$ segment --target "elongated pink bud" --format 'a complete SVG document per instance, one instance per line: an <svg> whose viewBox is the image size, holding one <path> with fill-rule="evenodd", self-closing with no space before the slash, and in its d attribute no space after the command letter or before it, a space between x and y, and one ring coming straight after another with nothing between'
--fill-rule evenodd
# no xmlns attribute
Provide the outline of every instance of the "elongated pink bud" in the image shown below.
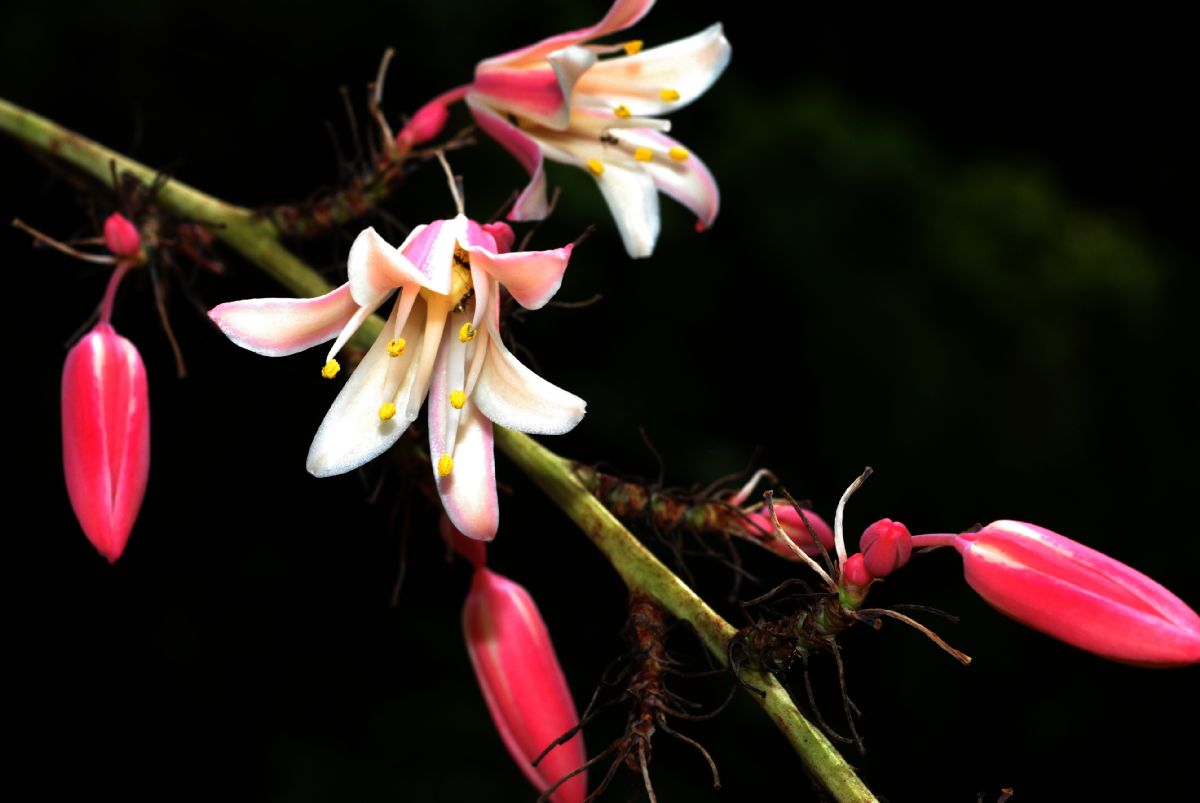
<svg viewBox="0 0 1200 803"><path fill-rule="evenodd" d="M788 504L775 504L775 512L781 526L790 539L806 554L814 557L821 554L809 531L809 526L829 552L833 551L835 542L833 530L820 516L810 510L804 510L802 519L800 512ZM776 535L769 512L765 507L755 511L748 512L747 516L752 524L772 537L760 543L783 557L794 560L799 560L792 549L780 539Z"/></svg>
<svg viewBox="0 0 1200 803"><path fill-rule="evenodd" d="M860 539L860 549L863 555L865 567L872 577L878 578L886 577L907 563L910 558L912 549L912 536L907 527L901 523L884 518L867 527Z"/></svg>
<svg viewBox="0 0 1200 803"><path fill-rule="evenodd" d="M577 712L543 620L533 600L523 587L483 567L476 569L463 616L467 647L480 687L503 742L527 778L541 792L587 761L581 733L553 749L534 767L531 762L556 739L580 723ZM556 803L581 803L586 795L586 774L581 773L560 785L550 799Z"/></svg>
<svg viewBox="0 0 1200 803"><path fill-rule="evenodd" d="M104 238L106 246L111 253L120 259L134 259L140 255L141 239L137 228L130 220L119 213L114 213L106 219L104 226Z"/></svg>
<svg viewBox="0 0 1200 803"><path fill-rule="evenodd" d="M439 98L428 103L416 112L398 134L396 138L397 146L406 149L434 138L442 131L449 117L449 112L444 102Z"/></svg>
<svg viewBox="0 0 1200 803"><path fill-rule="evenodd" d="M1045 528L1022 522L1004 520L991 523L977 532L956 535L951 542L963 556L966 580L987 602L1015 620L1072 645L1115 661L1151 667L1183 666L1200 662L1200 617L1174 594L1144 575L1114 559Z"/></svg>
<svg viewBox="0 0 1200 803"><path fill-rule="evenodd" d="M135 346L106 323L100 323L69 351L63 371L62 394L63 456L68 494L77 519L92 545L112 563L121 556L141 505L147 483L150 457L148 391L144 365Z"/></svg>

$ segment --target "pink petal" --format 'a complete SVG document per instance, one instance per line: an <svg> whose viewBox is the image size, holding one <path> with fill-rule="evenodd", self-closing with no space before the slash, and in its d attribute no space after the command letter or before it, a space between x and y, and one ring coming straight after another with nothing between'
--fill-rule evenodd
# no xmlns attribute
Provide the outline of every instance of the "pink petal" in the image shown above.
<svg viewBox="0 0 1200 803"><path fill-rule="evenodd" d="M961 534L954 544L963 555L966 580L988 603L1020 622L1067 643L1116 661L1148 666L1180 666L1200 662L1200 617L1176 596L1146 576L1104 554L1036 525L1000 520L975 533Z"/></svg>
<svg viewBox="0 0 1200 803"><path fill-rule="evenodd" d="M494 328L489 327L488 354L471 399L488 419L507 428L533 434L563 434L574 428L585 414L586 404L582 399L544 380L518 361L504 346Z"/></svg>
<svg viewBox="0 0 1200 803"><path fill-rule="evenodd" d="M361 306L368 306L390 290L406 285L430 286L430 279L423 273L398 250L386 242L371 226L359 233L352 245L347 260L348 281L354 301ZM414 231L410 238L419 236L420 232Z"/></svg>
<svg viewBox="0 0 1200 803"><path fill-rule="evenodd" d="M517 765L538 791L543 791L587 761L581 733L553 749L534 767L531 762L557 739L580 722L567 682L558 661L542 616L525 588L483 567L477 570L463 612L464 633L472 665L489 710L503 742ZM549 799L555 803L582 803L588 791L585 772L563 783Z"/></svg>
<svg viewBox="0 0 1200 803"><path fill-rule="evenodd" d="M481 247L467 247L473 269L477 266L505 286L519 304L528 309L539 309L558 291L573 248L570 244L564 247L547 251L495 253Z"/></svg>
<svg viewBox="0 0 1200 803"><path fill-rule="evenodd" d="M471 95L477 100L499 111L510 113L555 130L567 129L570 115L570 99L576 82L597 61L594 52L578 47L569 47L548 54L545 67L517 68L500 67L479 71L471 89Z"/></svg>
<svg viewBox="0 0 1200 803"><path fill-rule="evenodd" d="M394 336L394 320L392 316L334 401L316 433L307 457L307 470L316 477L326 477L344 473L359 467L385 451L395 443L415 418L407 416L408 401L405 388L411 391L411 382L403 387L395 400L396 414L386 422L379 417L380 407L388 400L385 389L389 370L404 373L420 351L424 320L424 305L418 302L401 333L408 342L405 352L397 357L390 357L385 344Z"/></svg>
<svg viewBox="0 0 1200 803"><path fill-rule="evenodd" d="M640 164L653 181L656 188L682 204L694 213L705 229L712 225L719 211L719 191L714 178L700 159L689 152L687 158L681 161L674 159L669 155L672 148L683 148L679 142L662 133L647 129L625 129L620 132L620 139L634 147L642 146L650 148L654 153L654 159Z"/></svg>
<svg viewBox="0 0 1200 803"><path fill-rule="evenodd" d="M208 313L225 335L238 346L265 356L285 356L299 352L334 338L350 320L358 309L348 282L323 296L308 299L280 298L251 299L220 304Z"/></svg>
<svg viewBox="0 0 1200 803"><path fill-rule="evenodd" d="M603 19L595 25L550 37L535 44L487 59L479 64L476 74L501 66L513 66L538 62L553 51L601 37L630 27L640 20L654 4L654 0L615 0Z"/></svg>
<svg viewBox="0 0 1200 803"><path fill-rule="evenodd" d="M94 547L112 563L122 555L142 502L148 478L150 455L148 389L144 365L135 346L102 322L69 351L64 367L62 381L63 462L69 498L79 523Z"/></svg>
<svg viewBox="0 0 1200 803"><path fill-rule="evenodd" d="M423 286L444 295L450 292L452 284L452 265L456 241L462 237L466 218L460 216L449 220L437 220L415 229L398 249L424 278Z"/></svg>
<svg viewBox="0 0 1200 803"><path fill-rule="evenodd" d="M718 23L694 35L643 51L634 55L600 60L575 83L575 91L604 99L608 109L623 105L634 115L660 115L682 108L703 94L719 77L729 63L731 48L723 33L722 25ZM675 90L679 99L667 101L659 94L664 90Z"/></svg>
<svg viewBox="0 0 1200 803"><path fill-rule="evenodd" d="M495 112L477 103L468 94L466 103L478 125L490 136L513 155L531 177L530 182L521 193L507 217L511 220L541 220L549 213L542 153L537 142Z"/></svg>

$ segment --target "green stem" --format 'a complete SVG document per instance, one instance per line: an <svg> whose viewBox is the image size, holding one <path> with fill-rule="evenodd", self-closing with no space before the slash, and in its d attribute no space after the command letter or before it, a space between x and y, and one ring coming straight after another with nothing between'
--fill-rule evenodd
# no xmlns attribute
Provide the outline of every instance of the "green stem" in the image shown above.
<svg viewBox="0 0 1200 803"><path fill-rule="evenodd" d="M548 497L575 521L611 563L630 589L654 596L676 617L690 623L713 655L724 664L735 630L635 538L580 482L571 464L527 436L496 426L496 444L541 487ZM167 210L209 226L216 236L299 296L317 296L332 289L322 277L279 244L277 227L249 210L228 204L172 179L162 185L156 200ZM772 676L746 670L755 685L766 690L766 697L756 698L798 753L810 774L840 803L866 803L876 799L830 742L799 713L786 691ZM0 130L86 172L108 186L112 180L114 163L118 173L132 174L148 186L158 175L152 169L0 98ZM356 333L355 342L365 348L371 345L383 322L375 315Z"/></svg>

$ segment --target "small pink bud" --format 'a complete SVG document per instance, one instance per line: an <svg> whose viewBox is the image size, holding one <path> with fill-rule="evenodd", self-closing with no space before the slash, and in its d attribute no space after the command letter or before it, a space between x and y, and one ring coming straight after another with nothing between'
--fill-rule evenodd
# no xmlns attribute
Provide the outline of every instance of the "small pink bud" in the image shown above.
<svg viewBox="0 0 1200 803"><path fill-rule="evenodd" d="M511 227L506 223L502 221L497 221L492 223L484 224L480 227L493 237L496 243L498 253L505 253L510 251L515 242L515 235Z"/></svg>
<svg viewBox="0 0 1200 803"><path fill-rule="evenodd" d="M865 564L862 553L857 553L848 557L843 566L841 578L844 585L860 588L868 587L873 579Z"/></svg>
<svg viewBox="0 0 1200 803"><path fill-rule="evenodd" d="M485 568L477 568L464 610L463 619L467 646L476 676L495 724L507 749L531 783L541 792L587 761L581 733L553 749L534 767L531 762L556 739L580 723L576 709L542 617L528 592L521 586ZM586 795L586 773L582 773L561 784L550 799L556 803L581 803Z"/></svg>
<svg viewBox="0 0 1200 803"><path fill-rule="evenodd" d="M439 533L448 546L457 554L476 568L483 567L486 563L486 556L487 542L467 537L456 528L447 516L443 514L440 518L439 525Z"/></svg>
<svg viewBox="0 0 1200 803"><path fill-rule="evenodd" d="M418 110L409 120L396 137L397 146L404 149L423 143L434 138L442 131L449 117L448 107L439 99L435 99Z"/></svg>
<svg viewBox="0 0 1200 803"><path fill-rule="evenodd" d="M140 255L141 237L136 227L130 220L119 213L113 213L106 220L104 224L104 238L106 246L113 255L120 259L135 259Z"/></svg>
<svg viewBox="0 0 1200 803"><path fill-rule="evenodd" d="M966 581L990 604L1017 621L1067 643L1114 661L1152 667L1182 666L1200 662L1200 616L1167 589L1137 571L1104 554L1044 528L1022 522L1002 520L988 525L979 531L955 536L952 542L963 558Z"/></svg>
<svg viewBox="0 0 1200 803"><path fill-rule="evenodd" d="M775 512L781 526L790 539L806 554L814 557L821 554L809 531L809 527L816 533L820 541L831 554L834 549L835 540L833 530L819 515L809 510L804 510L802 519L800 512L788 504L775 504ZM786 559L799 560L792 549L776 536L769 510L764 507L746 514L752 524L772 537L762 544Z"/></svg>
<svg viewBox="0 0 1200 803"><path fill-rule="evenodd" d="M147 483L150 457L148 391L144 365L135 346L106 323L100 323L69 351L64 367L62 385L63 460L68 494L77 519L92 545L112 563L121 556L141 505Z"/></svg>
<svg viewBox="0 0 1200 803"><path fill-rule="evenodd" d="M860 549L863 555L865 567L872 577L879 578L886 577L909 561L912 549L912 536L907 527L901 523L884 518L867 527L860 539Z"/></svg>

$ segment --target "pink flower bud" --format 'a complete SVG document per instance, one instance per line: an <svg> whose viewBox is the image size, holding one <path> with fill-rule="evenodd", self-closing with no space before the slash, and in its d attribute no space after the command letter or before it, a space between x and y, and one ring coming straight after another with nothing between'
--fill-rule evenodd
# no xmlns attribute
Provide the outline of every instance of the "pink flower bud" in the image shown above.
<svg viewBox="0 0 1200 803"><path fill-rule="evenodd" d="M879 578L885 577L906 564L910 558L912 549L912 536L907 527L901 523L884 518L867 527L860 539L860 549L863 555L865 567L872 577Z"/></svg>
<svg viewBox="0 0 1200 803"><path fill-rule="evenodd" d="M493 237L497 246L497 253L506 253L510 251L515 242L515 235L511 227L506 223L502 221L497 221L490 223L484 224L480 227Z"/></svg>
<svg viewBox="0 0 1200 803"><path fill-rule="evenodd" d="M104 238L106 246L113 255L120 259L135 259L140 255L141 241L140 235L136 227L130 220L119 213L113 213L106 220L104 224Z"/></svg>
<svg viewBox="0 0 1200 803"><path fill-rule="evenodd" d="M415 113L401 130L396 138L397 146L406 149L434 138L442 131L449 117L449 112L444 102L440 99L435 99L424 106Z"/></svg>
<svg viewBox="0 0 1200 803"><path fill-rule="evenodd" d="M802 518L800 513L789 504L775 504L775 512L781 526L790 539L806 554L814 557L821 554L809 531L809 525L829 552L833 553L835 540L833 530L821 517L812 511L805 510ZM769 510L765 507L746 514L752 524L771 536L763 545L785 558L799 560L792 549L780 539L776 537Z"/></svg>
<svg viewBox="0 0 1200 803"><path fill-rule="evenodd" d="M439 525L439 534L450 548L476 568L483 567L486 563L486 556L487 542L467 537L456 528L444 513L440 518Z"/></svg>
<svg viewBox="0 0 1200 803"><path fill-rule="evenodd" d="M956 535L952 542L963 557L966 581L990 604L1017 621L1067 643L1115 661L1153 667L1183 666L1200 662L1200 616L1165 588L1137 571L1097 551L1037 525L1008 520L993 522L977 532Z"/></svg>
<svg viewBox="0 0 1200 803"><path fill-rule="evenodd" d="M541 792L587 761L581 733L553 749L534 767L531 762L556 739L579 723L576 709L543 620L533 600L523 587L483 567L476 570L463 615L466 643L478 681L495 724L507 749L531 783ZM556 803L581 803L586 795L586 773L582 773L561 784L550 799Z"/></svg>
<svg viewBox="0 0 1200 803"><path fill-rule="evenodd" d="M147 483L150 457L148 392L144 365L135 346L106 323L100 323L69 351L63 371L62 394L63 459L68 494L77 519L92 545L112 563L121 556L141 505Z"/></svg>
<svg viewBox="0 0 1200 803"><path fill-rule="evenodd" d="M857 553L847 558L842 567L842 581L843 585L859 588L864 588L870 585L873 578L865 565L862 553Z"/></svg>

